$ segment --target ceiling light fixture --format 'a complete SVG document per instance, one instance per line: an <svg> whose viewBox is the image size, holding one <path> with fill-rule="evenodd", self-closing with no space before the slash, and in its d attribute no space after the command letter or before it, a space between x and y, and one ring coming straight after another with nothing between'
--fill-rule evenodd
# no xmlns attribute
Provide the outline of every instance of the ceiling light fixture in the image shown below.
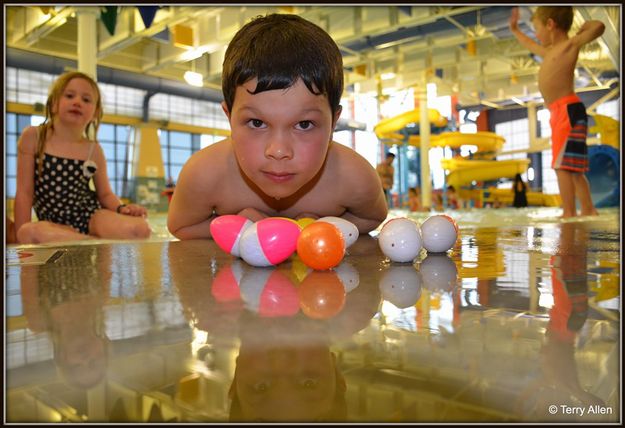
<svg viewBox="0 0 625 428"><path fill-rule="evenodd" d="M202 87L203 85L203 75L200 73L192 71L186 71L184 74L184 78L186 82L190 85L198 87Z"/></svg>

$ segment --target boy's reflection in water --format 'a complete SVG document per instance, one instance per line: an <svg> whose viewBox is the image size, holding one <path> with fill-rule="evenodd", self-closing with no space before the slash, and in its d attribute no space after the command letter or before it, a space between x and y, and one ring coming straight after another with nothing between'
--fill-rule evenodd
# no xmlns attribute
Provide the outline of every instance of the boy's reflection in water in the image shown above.
<svg viewBox="0 0 625 428"><path fill-rule="evenodd" d="M335 354L330 350L324 323L309 319L300 313L293 317L283 318L260 318L248 312L244 314L240 321L240 336L241 343L234 378L230 390L231 404L230 421L338 421L345 420L346 414L345 395L346 387L344 378L337 366Z"/></svg>
<svg viewBox="0 0 625 428"><path fill-rule="evenodd" d="M547 340L543 349L544 367L544 373L546 378L563 397L563 404L569 400L578 405L604 404L602 400L583 389L580 384L575 357L575 339L585 323L588 315L587 245L589 233L584 223L574 222L564 222L560 224L561 232L559 246L551 260L552 264L552 283L554 304L549 313L550 318L546 334Z"/></svg>
<svg viewBox="0 0 625 428"><path fill-rule="evenodd" d="M310 304L308 293L318 286L320 303L332 306L330 301L321 302L322 299L344 298L344 304L340 312L323 315L321 310L316 320L312 314L301 309L295 316L281 317L262 317L253 312L245 311L239 320L239 331L240 345L234 377L229 393L231 400L230 421L290 421L294 422L321 421L346 421L346 385L344 377L337 364L337 358L331 347L334 340L346 339L367 326L376 313L382 299L375 278L364 281L345 296L329 293L328 281L332 283L340 281L337 274L332 271L310 273L298 286L300 293L300 305ZM305 288L307 297L301 293Z"/></svg>
<svg viewBox="0 0 625 428"><path fill-rule="evenodd" d="M587 245L589 233L584 223L578 222L561 222L560 227L560 241L550 261L552 280L553 305L549 312L549 320L545 336L545 341L541 351L542 377L531 384L520 396L519 405L525 407L524 414L533 419L555 419L570 420L576 417L558 412L553 416L548 413L549 405L566 405L571 407L595 405L605 405L602 400L584 389L580 383L575 357L576 339L586 321L588 314ZM583 420L590 421L593 415L586 415ZM534 407L531 411L527 408L531 403Z"/></svg>
<svg viewBox="0 0 625 428"><path fill-rule="evenodd" d="M74 248L54 263L40 266L24 266L20 274L22 302L29 329L34 332L49 331L53 344L54 360L61 378L70 386L80 389L89 389L99 384L105 376L108 364L108 349L109 341L105 334L104 305L108 295L111 275L110 264L110 247L106 246Z"/></svg>

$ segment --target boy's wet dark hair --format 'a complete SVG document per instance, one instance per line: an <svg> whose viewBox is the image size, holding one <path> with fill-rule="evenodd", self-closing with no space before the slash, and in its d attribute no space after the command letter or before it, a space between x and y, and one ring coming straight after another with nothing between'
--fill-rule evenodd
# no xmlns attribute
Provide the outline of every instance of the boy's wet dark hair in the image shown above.
<svg viewBox="0 0 625 428"><path fill-rule="evenodd" d="M557 26L564 31L568 32L572 25L574 15L572 6L539 6L534 13L532 18L539 19L545 25L548 19L552 19Z"/></svg>
<svg viewBox="0 0 625 428"><path fill-rule="evenodd" d="M328 98L333 116L338 111L343 90L343 72L342 57L337 45L327 33L318 26L296 15L282 14L272 14L257 17L242 27L233 38L226 51L223 64L222 81L222 88L227 109L232 112L236 88L251 79L258 78L258 84L253 94L275 89L284 89L293 85L300 78L309 90L316 95L324 94Z"/></svg>

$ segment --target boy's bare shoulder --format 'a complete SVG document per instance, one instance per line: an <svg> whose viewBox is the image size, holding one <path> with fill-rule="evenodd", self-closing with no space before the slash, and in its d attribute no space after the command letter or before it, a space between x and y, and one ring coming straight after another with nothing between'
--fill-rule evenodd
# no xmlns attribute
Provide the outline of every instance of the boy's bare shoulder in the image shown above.
<svg viewBox="0 0 625 428"><path fill-rule="evenodd" d="M369 192L368 185L376 186L379 185L379 179L375 168L370 164L368 160L354 150L350 148L334 142L332 145L330 158L331 160L330 166L333 171L335 178L344 183L348 183Z"/></svg>
<svg viewBox="0 0 625 428"><path fill-rule="evenodd" d="M185 173L200 177L212 176L216 174L223 174L227 169L228 162L232 155L230 140L226 139L218 142L196 152L190 157L184 167Z"/></svg>

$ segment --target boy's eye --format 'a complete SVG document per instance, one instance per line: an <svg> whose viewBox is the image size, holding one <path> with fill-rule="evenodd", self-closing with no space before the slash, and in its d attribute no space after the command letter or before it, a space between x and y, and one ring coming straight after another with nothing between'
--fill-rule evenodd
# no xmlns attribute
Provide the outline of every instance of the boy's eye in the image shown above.
<svg viewBox="0 0 625 428"><path fill-rule="evenodd" d="M305 130L309 129L313 127L313 123L310 121L300 121L297 125L298 128L304 130Z"/></svg>
<svg viewBox="0 0 625 428"><path fill-rule="evenodd" d="M265 123L261 120L257 119L252 119L248 121L248 124L253 128L262 128L264 124Z"/></svg>

